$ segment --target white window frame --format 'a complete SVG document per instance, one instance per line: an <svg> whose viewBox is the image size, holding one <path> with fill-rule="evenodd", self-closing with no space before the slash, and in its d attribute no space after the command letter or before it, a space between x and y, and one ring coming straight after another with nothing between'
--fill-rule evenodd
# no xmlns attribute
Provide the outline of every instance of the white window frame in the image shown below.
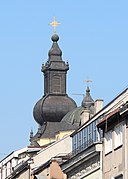
<svg viewBox="0 0 128 179"><path fill-rule="evenodd" d="M122 135L123 125L121 124L119 124L115 126L114 131L114 149L118 148L118 147L122 146L123 142L122 139Z"/></svg>
<svg viewBox="0 0 128 179"><path fill-rule="evenodd" d="M109 131L105 133L104 140L105 155L106 154L107 154L112 151L112 130L109 130Z"/></svg>

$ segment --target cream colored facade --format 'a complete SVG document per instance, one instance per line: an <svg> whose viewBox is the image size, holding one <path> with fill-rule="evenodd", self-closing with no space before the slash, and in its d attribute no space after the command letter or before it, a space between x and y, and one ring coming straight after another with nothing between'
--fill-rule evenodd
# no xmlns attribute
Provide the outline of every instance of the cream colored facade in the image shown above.
<svg viewBox="0 0 128 179"><path fill-rule="evenodd" d="M57 141L47 147L43 149L33 158L34 162L34 164L32 166L33 169L37 167L38 167L46 162L52 158L56 156L65 155L69 154L70 152L71 154L72 148L72 140L70 136L69 135L65 137L60 140Z"/></svg>
<svg viewBox="0 0 128 179"><path fill-rule="evenodd" d="M15 178L18 179L16 178L21 179L31 179L32 177L31 178L29 170L26 170L26 171L22 173L18 176Z"/></svg>
<svg viewBox="0 0 128 179"><path fill-rule="evenodd" d="M66 136L70 135L73 131L74 130L69 130L71 131L59 131L55 136L55 138L39 138L39 140L37 141L40 146L43 146L51 143L62 139Z"/></svg>
<svg viewBox="0 0 128 179"><path fill-rule="evenodd" d="M65 174L62 171L60 167L57 162L54 161L53 158L58 158L64 156L69 155L70 152L71 154L72 148L72 137L71 139L70 135L72 131L68 132L64 131L63 132L59 132L56 136L56 142L53 143L49 145L45 148L44 148L34 157L33 158L33 164L31 164L31 173L34 173L39 167L40 169L42 165L46 166L45 165L48 161L52 161L50 165L51 166L47 166L44 170L43 168L37 175L34 175L40 177L38 178L53 179L51 178L60 179L65 179L67 178ZM34 177L32 176L31 176L32 178Z"/></svg>
<svg viewBox="0 0 128 179"><path fill-rule="evenodd" d="M55 138L39 138L41 139L37 140L37 142L40 146L44 146L50 143L55 142Z"/></svg>

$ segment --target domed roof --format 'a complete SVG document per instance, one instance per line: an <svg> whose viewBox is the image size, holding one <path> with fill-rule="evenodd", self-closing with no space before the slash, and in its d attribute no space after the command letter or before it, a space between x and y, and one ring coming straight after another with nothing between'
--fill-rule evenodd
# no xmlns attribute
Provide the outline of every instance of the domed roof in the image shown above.
<svg viewBox="0 0 128 179"><path fill-rule="evenodd" d="M79 127L75 124L73 124L66 122L68 121L61 121L59 122L48 122L46 123L46 127L44 131L42 132L41 137L44 138L51 138L57 134L58 132L63 131L68 131L75 130ZM41 128L43 127L42 125Z"/></svg>
<svg viewBox="0 0 128 179"><path fill-rule="evenodd" d="M69 112L63 117L62 121L66 121L72 124L77 124L75 125L80 126L81 124L81 114L84 109L88 109L91 117L94 113L94 101L91 96L90 94L90 90L89 87L87 87L86 92L86 94L81 104L82 105L78 107Z"/></svg>
<svg viewBox="0 0 128 179"><path fill-rule="evenodd" d="M51 38L53 42L53 44L51 48L52 49L50 49L48 54L50 58L49 59L49 60L53 60L54 59L53 56L60 56L60 59L58 58L55 60L63 60L61 59L62 53L62 52L57 43L58 39L59 41L59 36L56 34L54 34Z"/></svg>
<svg viewBox="0 0 128 179"><path fill-rule="evenodd" d="M66 90L66 79L67 72L69 69L69 64L62 60L62 52L57 42L59 40L59 36L55 33L51 38L53 42L48 54L48 59L46 63L42 64L42 68L41 70L44 74L44 94L42 98L35 104L33 111L33 115L35 120L39 125L38 131L35 136L31 137L31 144L33 141L37 141L41 138L54 138L57 132L62 131L68 131L77 129L77 125L75 124L71 124L70 122L66 121L62 121L62 118L70 111L71 111L77 107L77 106L74 100L67 95Z"/></svg>
<svg viewBox="0 0 128 179"><path fill-rule="evenodd" d="M47 61L44 66L44 64L42 64L42 72L46 73L45 72L45 71L50 69L51 70L55 70L68 71L69 69L69 64L64 62L62 59L62 52L57 42L59 40L59 36L56 34L54 34L51 38L53 42L52 46L49 51L48 53L48 57L49 56Z"/></svg>
<svg viewBox="0 0 128 179"><path fill-rule="evenodd" d="M90 113L93 114L94 114L94 101L91 96L90 94L90 90L88 86L87 85L86 94L81 104L81 106L85 108L86 109L90 110Z"/></svg>
<svg viewBox="0 0 128 179"><path fill-rule="evenodd" d="M69 112L63 117L62 121L65 121L71 124L74 124L79 127L81 123L81 117L80 119L81 112L82 112L84 108L81 106L79 107L78 107Z"/></svg>
<svg viewBox="0 0 128 179"><path fill-rule="evenodd" d="M51 38L53 42L51 49L50 49L48 54L49 56L49 61L55 61L53 60L57 61L62 60L61 55L62 57L62 52L57 43L58 39L59 41L59 36L56 34L54 34Z"/></svg>
<svg viewBox="0 0 128 179"><path fill-rule="evenodd" d="M67 95L63 96L51 95L47 95L39 100L36 104L33 111L33 114L36 121L38 123L41 125L42 125L46 122L60 122L63 117L70 111L75 108L76 108L76 103Z"/></svg>

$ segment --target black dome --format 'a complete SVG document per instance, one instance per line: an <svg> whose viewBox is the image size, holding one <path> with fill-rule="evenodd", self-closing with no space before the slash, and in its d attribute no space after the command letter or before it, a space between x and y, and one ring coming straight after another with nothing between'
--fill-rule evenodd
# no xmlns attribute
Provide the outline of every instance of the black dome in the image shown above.
<svg viewBox="0 0 128 179"><path fill-rule="evenodd" d="M43 126L44 122L60 122L63 117L70 111L77 107L75 102L70 98L67 95L63 96L61 96L49 95L45 97L40 99L36 104L33 111L33 114L36 121L38 123Z"/></svg>

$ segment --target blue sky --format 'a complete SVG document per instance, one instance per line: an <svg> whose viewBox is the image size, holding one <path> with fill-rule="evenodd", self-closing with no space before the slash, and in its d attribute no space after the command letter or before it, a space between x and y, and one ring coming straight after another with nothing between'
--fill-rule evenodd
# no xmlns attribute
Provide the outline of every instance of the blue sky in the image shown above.
<svg viewBox="0 0 128 179"><path fill-rule="evenodd" d="M91 94L94 100L98 98L103 99L105 105L109 102L128 86L127 70L128 66L128 1L122 0L86 0L76 1L72 0L68 1L67 0L63 1L57 0L52 1L32 0L10 0L0 0L0 65L1 66L0 73L0 115L1 113L0 138L1 143L0 150L0 158L3 158L7 154L14 150L21 148L29 144L29 133L32 127L35 133L38 126L33 118L33 108L35 103L40 99L43 94L43 76L41 72L41 64L45 62L48 58L48 52L52 44L51 39L53 32L52 27L48 26L48 23L52 21L54 16L56 16L57 21L61 22L61 26L57 27L57 34L59 35L60 39L58 43L63 53L63 60L68 61L70 66L70 69L67 75L67 93L80 105L83 96L76 96L71 94L77 93L84 94L87 85L83 82L88 78L94 81L90 84Z"/></svg>

